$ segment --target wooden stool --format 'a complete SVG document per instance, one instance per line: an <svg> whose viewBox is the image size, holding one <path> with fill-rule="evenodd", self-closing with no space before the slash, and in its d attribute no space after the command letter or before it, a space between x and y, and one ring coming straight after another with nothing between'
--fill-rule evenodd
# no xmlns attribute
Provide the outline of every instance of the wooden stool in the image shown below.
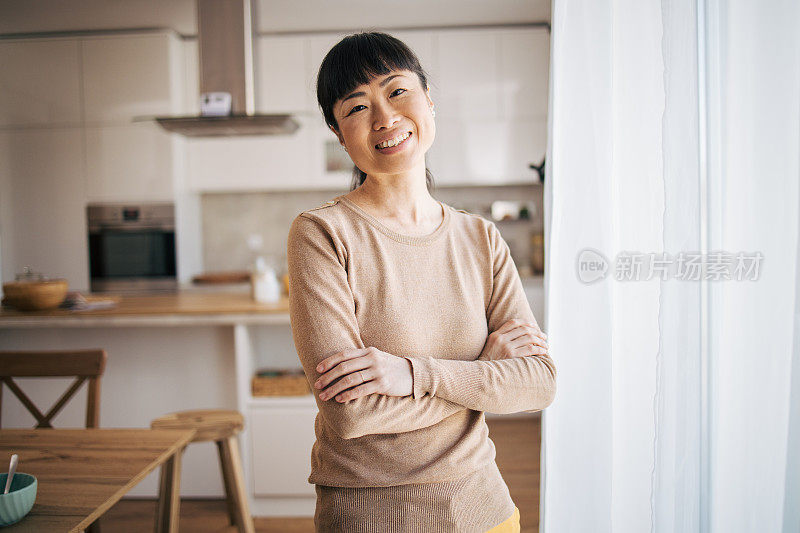
<svg viewBox="0 0 800 533"><path fill-rule="evenodd" d="M214 441L218 449L227 500L228 512L231 524L237 527L240 532L254 533L254 527L248 504L237 438L238 433L245 427L243 417L238 411L226 410L191 410L169 414L151 421L151 429L196 429L196 434L191 442ZM156 531L177 530L177 524L169 524L177 518L170 516L170 502L166 501L170 493L175 498L179 498L180 462L176 460L174 468L162 468L156 524Z"/></svg>

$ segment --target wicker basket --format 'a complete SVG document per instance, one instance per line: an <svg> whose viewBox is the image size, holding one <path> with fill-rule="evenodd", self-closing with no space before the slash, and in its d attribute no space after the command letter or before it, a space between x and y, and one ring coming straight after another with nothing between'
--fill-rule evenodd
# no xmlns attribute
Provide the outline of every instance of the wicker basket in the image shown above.
<svg viewBox="0 0 800 533"><path fill-rule="evenodd" d="M311 393L306 377L302 370L277 370L265 369L259 371L252 379L251 387L253 397L274 396L295 396L306 395Z"/></svg>

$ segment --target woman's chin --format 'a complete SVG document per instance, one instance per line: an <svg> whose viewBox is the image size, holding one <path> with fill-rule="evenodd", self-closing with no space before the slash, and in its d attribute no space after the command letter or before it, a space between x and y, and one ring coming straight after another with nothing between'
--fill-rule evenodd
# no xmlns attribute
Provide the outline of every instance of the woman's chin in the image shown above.
<svg viewBox="0 0 800 533"><path fill-rule="evenodd" d="M420 169L424 175L425 167L425 162L424 157L413 159L410 158L399 161L393 161L390 163L386 163L369 165L366 169L361 166L356 165L369 175L387 175L410 174Z"/></svg>

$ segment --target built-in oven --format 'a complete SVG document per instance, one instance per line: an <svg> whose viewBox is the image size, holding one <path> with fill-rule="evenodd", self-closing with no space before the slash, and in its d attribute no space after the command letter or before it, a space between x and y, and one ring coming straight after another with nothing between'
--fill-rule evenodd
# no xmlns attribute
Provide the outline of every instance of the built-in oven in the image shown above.
<svg viewBox="0 0 800 533"><path fill-rule="evenodd" d="M119 292L128 293L162 291L173 291L177 290L174 205L165 203L135 204L93 204L87 206L87 213L91 292Z"/></svg>

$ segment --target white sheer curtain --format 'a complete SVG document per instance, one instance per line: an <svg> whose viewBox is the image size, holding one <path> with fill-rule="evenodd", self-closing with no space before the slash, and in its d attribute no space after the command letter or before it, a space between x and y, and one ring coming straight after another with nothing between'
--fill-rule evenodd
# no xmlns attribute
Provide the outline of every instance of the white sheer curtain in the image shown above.
<svg viewBox="0 0 800 533"><path fill-rule="evenodd" d="M798 212L800 205L800 7L796 1L553 0L552 19L548 172L545 189L548 333L559 374L557 398L544 414L540 529L544 533L595 532L800 532L800 288ZM693 270L697 260L705 264L698 273Z"/></svg>

